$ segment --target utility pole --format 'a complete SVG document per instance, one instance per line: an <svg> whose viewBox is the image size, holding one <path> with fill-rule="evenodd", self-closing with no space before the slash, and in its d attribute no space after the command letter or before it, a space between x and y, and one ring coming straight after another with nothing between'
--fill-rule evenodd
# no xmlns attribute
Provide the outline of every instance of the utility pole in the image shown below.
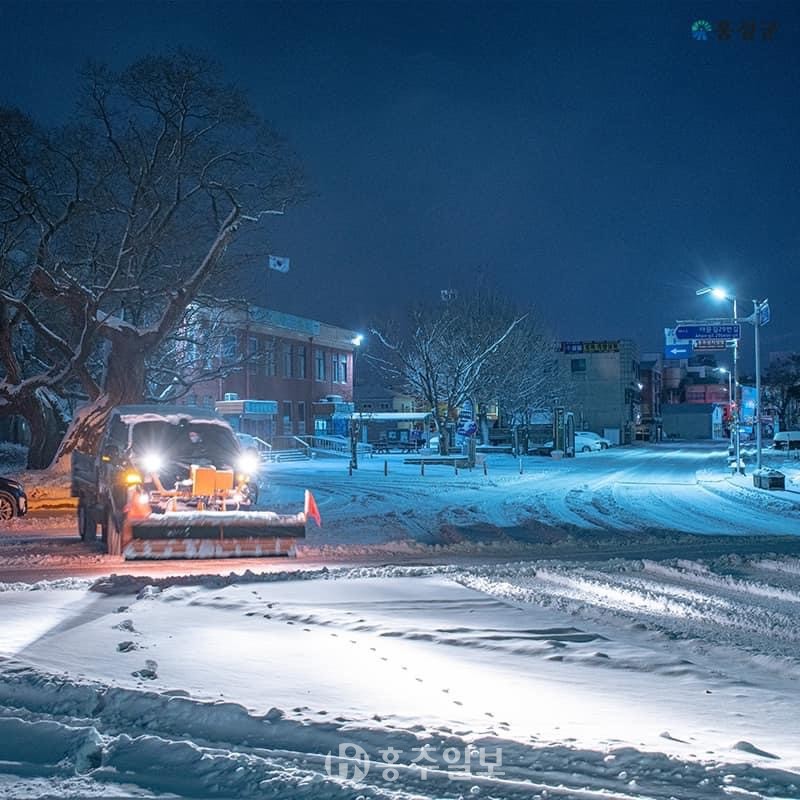
<svg viewBox="0 0 800 800"><path fill-rule="evenodd" d="M764 319L769 321L769 308L767 299L761 302L753 300L754 311L752 321L754 328L755 361L756 379L756 397L754 411L754 423L756 427L757 469L762 469L762 434L761 411L761 376L760 353L760 328L762 324L762 314Z"/></svg>

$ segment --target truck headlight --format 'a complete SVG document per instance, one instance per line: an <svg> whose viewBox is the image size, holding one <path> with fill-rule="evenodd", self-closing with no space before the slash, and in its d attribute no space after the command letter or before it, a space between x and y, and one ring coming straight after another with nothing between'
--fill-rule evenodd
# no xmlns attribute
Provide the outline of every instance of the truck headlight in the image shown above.
<svg viewBox="0 0 800 800"><path fill-rule="evenodd" d="M162 457L159 453L153 452L145 453L141 460L141 465L145 473L158 473L160 469L165 465Z"/></svg>
<svg viewBox="0 0 800 800"><path fill-rule="evenodd" d="M259 464L259 459L255 454L247 452L240 455L237 461L237 470L248 475L252 475L258 472Z"/></svg>

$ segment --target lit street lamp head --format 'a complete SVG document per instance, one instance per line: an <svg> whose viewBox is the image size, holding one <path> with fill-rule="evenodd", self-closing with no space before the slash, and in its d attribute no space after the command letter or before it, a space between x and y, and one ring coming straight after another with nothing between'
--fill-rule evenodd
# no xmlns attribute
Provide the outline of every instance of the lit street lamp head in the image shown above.
<svg viewBox="0 0 800 800"><path fill-rule="evenodd" d="M696 295L701 296L707 294L711 294L715 299L722 300L734 300L734 298L726 289L719 287L712 287L709 286L696 290Z"/></svg>

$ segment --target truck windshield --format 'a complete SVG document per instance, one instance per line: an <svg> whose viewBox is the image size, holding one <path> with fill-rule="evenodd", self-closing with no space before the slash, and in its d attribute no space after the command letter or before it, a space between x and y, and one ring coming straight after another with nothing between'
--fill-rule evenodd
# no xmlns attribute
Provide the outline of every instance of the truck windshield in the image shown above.
<svg viewBox="0 0 800 800"><path fill-rule="evenodd" d="M161 421L142 421L135 425L132 432L132 446L135 454L158 453L164 460L193 463L206 462L218 466L230 466L234 464L239 450L238 444L232 432L224 426L200 421L188 422L177 425Z"/></svg>

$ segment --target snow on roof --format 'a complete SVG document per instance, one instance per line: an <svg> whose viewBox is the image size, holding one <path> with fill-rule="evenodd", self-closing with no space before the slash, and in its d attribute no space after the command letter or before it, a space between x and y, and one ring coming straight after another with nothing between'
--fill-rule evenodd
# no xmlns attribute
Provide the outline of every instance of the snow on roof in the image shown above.
<svg viewBox="0 0 800 800"><path fill-rule="evenodd" d="M358 412L346 415L355 420L382 422L417 421L424 421L432 416L432 412Z"/></svg>
<svg viewBox="0 0 800 800"><path fill-rule="evenodd" d="M114 414L120 418L125 425L133 425L144 422L164 422L171 425L176 425L185 420L192 424L214 424L229 428L230 424L213 411L197 408L176 406L132 405L130 406L121 406L115 409Z"/></svg>

